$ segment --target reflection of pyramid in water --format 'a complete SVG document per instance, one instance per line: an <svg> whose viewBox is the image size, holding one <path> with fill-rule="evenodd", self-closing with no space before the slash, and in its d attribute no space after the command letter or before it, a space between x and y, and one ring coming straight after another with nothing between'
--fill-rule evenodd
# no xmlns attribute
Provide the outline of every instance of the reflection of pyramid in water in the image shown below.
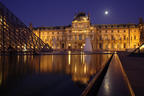
<svg viewBox="0 0 144 96"><path fill-rule="evenodd" d="M90 63L91 59L91 55L85 55L85 62L88 66Z"/></svg>
<svg viewBox="0 0 144 96"><path fill-rule="evenodd" d="M90 38L86 38L85 42L84 51L87 52L92 52L92 46L90 40Z"/></svg>
<svg viewBox="0 0 144 96"><path fill-rule="evenodd" d="M53 45L53 49L57 49L56 41L55 37L52 41L53 43L52 47Z"/></svg>
<svg viewBox="0 0 144 96"><path fill-rule="evenodd" d="M144 56L144 43L141 45L133 51L130 55L137 55Z"/></svg>

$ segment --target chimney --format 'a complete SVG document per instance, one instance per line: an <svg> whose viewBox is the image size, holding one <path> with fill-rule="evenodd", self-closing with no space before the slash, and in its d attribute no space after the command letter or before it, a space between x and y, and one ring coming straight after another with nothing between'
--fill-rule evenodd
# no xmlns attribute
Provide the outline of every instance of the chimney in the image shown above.
<svg viewBox="0 0 144 96"><path fill-rule="evenodd" d="M143 24L144 22L143 23L143 18L141 16L139 19L139 24Z"/></svg>
<svg viewBox="0 0 144 96"><path fill-rule="evenodd" d="M90 21L90 13L88 13L88 18Z"/></svg>
<svg viewBox="0 0 144 96"><path fill-rule="evenodd" d="M32 32L33 28L32 23L29 24L29 28Z"/></svg>

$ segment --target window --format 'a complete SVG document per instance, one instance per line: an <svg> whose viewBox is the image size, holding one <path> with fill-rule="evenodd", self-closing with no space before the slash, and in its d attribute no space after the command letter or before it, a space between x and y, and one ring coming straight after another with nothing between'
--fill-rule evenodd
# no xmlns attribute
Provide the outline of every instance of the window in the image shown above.
<svg viewBox="0 0 144 96"><path fill-rule="evenodd" d="M91 40L95 39L94 38L94 36L92 35L90 35Z"/></svg>
<svg viewBox="0 0 144 96"><path fill-rule="evenodd" d="M48 39L51 37L47 36L47 40Z"/></svg>
<svg viewBox="0 0 144 96"><path fill-rule="evenodd" d="M124 43L124 48L126 48L126 43Z"/></svg>
<svg viewBox="0 0 144 96"><path fill-rule="evenodd" d="M102 36L100 36L100 40L102 40Z"/></svg>
<svg viewBox="0 0 144 96"><path fill-rule="evenodd" d="M124 36L124 40L126 40L126 36Z"/></svg>
<svg viewBox="0 0 144 96"><path fill-rule="evenodd" d="M136 45L134 45L134 48L136 48Z"/></svg>
<svg viewBox="0 0 144 96"><path fill-rule="evenodd" d="M136 40L136 36L134 36L134 40Z"/></svg>
<svg viewBox="0 0 144 96"><path fill-rule="evenodd" d="M65 40L65 37L62 37L62 40Z"/></svg>
<svg viewBox="0 0 144 96"><path fill-rule="evenodd" d="M119 40L121 40L121 37L119 37Z"/></svg>
<svg viewBox="0 0 144 96"><path fill-rule="evenodd" d="M113 35L111 36L112 40L116 40L115 39Z"/></svg>
<svg viewBox="0 0 144 96"><path fill-rule="evenodd" d="M102 48L102 44L100 42L99 47L101 50Z"/></svg>
<svg viewBox="0 0 144 96"><path fill-rule="evenodd" d="M106 34L105 39L106 40L108 40L108 36Z"/></svg>
<svg viewBox="0 0 144 96"><path fill-rule="evenodd" d="M48 42L49 39L48 38L44 41Z"/></svg>
<svg viewBox="0 0 144 96"><path fill-rule="evenodd" d="M77 35L75 35L75 40L77 40Z"/></svg>
<svg viewBox="0 0 144 96"><path fill-rule="evenodd" d="M68 40L71 40L71 35L69 35Z"/></svg>
<svg viewBox="0 0 144 96"><path fill-rule="evenodd" d="M121 48L120 44L118 44L117 47L119 50Z"/></svg>
<svg viewBox="0 0 144 96"><path fill-rule="evenodd" d="M79 40L82 40L82 35L79 35Z"/></svg>
<svg viewBox="0 0 144 96"><path fill-rule="evenodd" d="M113 49L114 48L114 44L112 42L111 48Z"/></svg>
<svg viewBox="0 0 144 96"><path fill-rule="evenodd" d="M105 47L106 47L107 50L108 48L108 44L107 43Z"/></svg>
<svg viewBox="0 0 144 96"><path fill-rule="evenodd" d="M107 33L107 30L104 32Z"/></svg>

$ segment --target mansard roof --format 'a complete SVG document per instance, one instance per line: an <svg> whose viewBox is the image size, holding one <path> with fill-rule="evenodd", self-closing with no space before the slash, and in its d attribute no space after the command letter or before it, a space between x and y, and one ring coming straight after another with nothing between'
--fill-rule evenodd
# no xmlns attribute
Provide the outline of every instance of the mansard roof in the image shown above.
<svg viewBox="0 0 144 96"><path fill-rule="evenodd" d="M139 25L137 24L94 24L91 26L98 28L138 28ZM72 26L70 25L66 26L60 26L46 27L35 27L32 29L36 30L40 29L41 30L48 30L46 29L53 30L62 30L68 28L70 28Z"/></svg>
<svg viewBox="0 0 144 96"><path fill-rule="evenodd" d="M33 29L35 30L40 29L41 30L45 30L50 29L48 30L52 29L50 30L59 29L65 29L71 27L71 25L67 25L69 26L58 26L46 27L34 27Z"/></svg>
<svg viewBox="0 0 144 96"><path fill-rule="evenodd" d="M134 28L138 27L138 24L95 24L92 26L99 28Z"/></svg>

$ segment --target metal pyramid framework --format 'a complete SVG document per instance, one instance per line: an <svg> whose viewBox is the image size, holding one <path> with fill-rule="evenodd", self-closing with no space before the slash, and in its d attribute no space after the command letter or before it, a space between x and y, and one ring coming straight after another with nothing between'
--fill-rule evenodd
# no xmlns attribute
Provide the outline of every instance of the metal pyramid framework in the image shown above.
<svg viewBox="0 0 144 96"><path fill-rule="evenodd" d="M0 2L0 54L4 54L10 52L10 51L20 53L26 53L39 52L44 46L45 48L45 43L30 30L25 24L21 21L11 12ZM48 49L51 49L49 48L51 47L47 46Z"/></svg>
<svg viewBox="0 0 144 96"><path fill-rule="evenodd" d="M131 53L130 56L144 56L144 43L142 44Z"/></svg>

